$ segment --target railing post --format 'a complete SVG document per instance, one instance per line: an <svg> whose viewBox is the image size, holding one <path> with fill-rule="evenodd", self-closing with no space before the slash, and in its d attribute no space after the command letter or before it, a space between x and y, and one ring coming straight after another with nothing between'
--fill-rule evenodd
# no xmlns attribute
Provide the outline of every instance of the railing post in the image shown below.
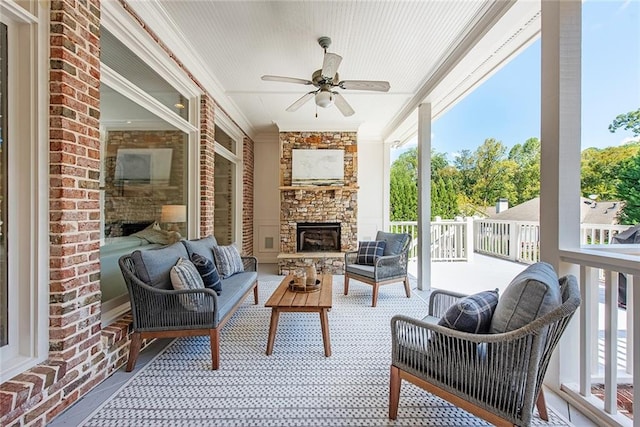
<svg viewBox="0 0 640 427"><path fill-rule="evenodd" d="M518 222L511 222L509 225L509 259L513 261L518 261L521 257L520 255L521 249L519 246L519 231L520 227Z"/></svg>
<svg viewBox="0 0 640 427"><path fill-rule="evenodd" d="M467 262L473 262L474 258L474 250L475 252L474 243L474 237L475 233L474 226L474 221L472 217L465 217L465 225L463 230L465 238L465 258Z"/></svg>

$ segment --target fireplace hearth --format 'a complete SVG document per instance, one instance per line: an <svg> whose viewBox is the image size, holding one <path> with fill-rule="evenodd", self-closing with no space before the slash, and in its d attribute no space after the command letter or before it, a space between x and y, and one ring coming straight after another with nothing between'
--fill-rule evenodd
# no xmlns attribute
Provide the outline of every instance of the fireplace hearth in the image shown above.
<svg viewBox="0 0 640 427"><path fill-rule="evenodd" d="M340 230L340 223L316 223L305 222L296 224L297 246L297 252L339 252L341 243Z"/></svg>

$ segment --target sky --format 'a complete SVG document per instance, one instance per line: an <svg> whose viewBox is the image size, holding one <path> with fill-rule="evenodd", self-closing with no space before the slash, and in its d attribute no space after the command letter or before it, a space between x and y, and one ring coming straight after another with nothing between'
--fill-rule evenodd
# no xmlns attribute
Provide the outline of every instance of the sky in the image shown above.
<svg viewBox="0 0 640 427"><path fill-rule="evenodd" d="M640 107L640 0L584 0L583 7L582 104L582 148L620 145L632 137L631 132L622 130L612 133L607 128L617 115L635 110ZM449 153L449 161L462 149L474 150L488 138L496 138L509 148L532 137L540 137L540 40L538 39L468 96L432 124L432 147L438 152ZM416 144L415 139L392 153L392 159Z"/></svg>

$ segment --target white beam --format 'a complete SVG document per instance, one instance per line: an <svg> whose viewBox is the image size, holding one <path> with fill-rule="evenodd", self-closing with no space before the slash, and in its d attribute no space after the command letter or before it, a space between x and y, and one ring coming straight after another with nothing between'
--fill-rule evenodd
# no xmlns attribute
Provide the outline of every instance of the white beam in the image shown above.
<svg viewBox="0 0 640 427"><path fill-rule="evenodd" d="M418 247L418 278L417 287L421 290L429 290L431 286L431 261L430 246L431 236L430 229L431 207L431 132L431 104L421 104L418 108L418 143L417 147L418 157L418 234L419 238Z"/></svg>

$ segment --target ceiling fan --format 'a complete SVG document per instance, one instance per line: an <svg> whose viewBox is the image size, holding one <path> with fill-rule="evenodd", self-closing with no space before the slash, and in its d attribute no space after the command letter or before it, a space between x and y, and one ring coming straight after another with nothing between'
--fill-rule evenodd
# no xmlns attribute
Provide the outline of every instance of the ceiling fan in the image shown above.
<svg viewBox="0 0 640 427"><path fill-rule="evenodd" d="M318 38L318 43L324 50L324 56L322 69L316 70L312 75L311 80L296 78L268 75L264 75L260 78L265 81L271 81L291 83L315 86L318 89L308 92L288 107L286 111L293 112L297 110L312 98L315 98L316 105L325 108L335 104L342 114L347 117L356 113L353 109L339 92L333 89L338 88L348 90L365 90L385 92L389 90L390 86L387 81L349 80L340 80L337 70L343 58L335 53L328 53L327 50L331 43L331 39L327 36Z"/></svg>

